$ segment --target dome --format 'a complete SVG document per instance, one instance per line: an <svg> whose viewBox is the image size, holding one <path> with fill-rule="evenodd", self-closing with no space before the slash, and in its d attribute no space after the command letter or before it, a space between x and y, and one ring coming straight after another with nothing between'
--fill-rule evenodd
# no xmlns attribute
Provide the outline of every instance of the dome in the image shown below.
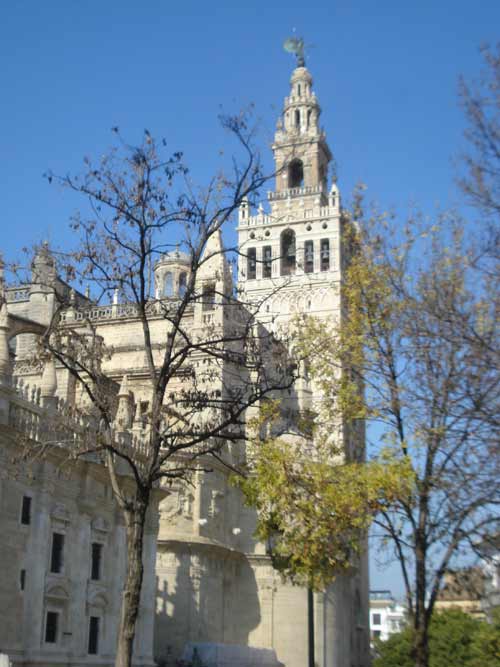
<svg viewBox="0 0 500 667"><path fill-rule="evenodd" d="M156 262L155 267L167 265L180 264L188 266L192 265L191 264L191 257L188 253L177 250L167 253L163 254L160 259Z"/></svg>

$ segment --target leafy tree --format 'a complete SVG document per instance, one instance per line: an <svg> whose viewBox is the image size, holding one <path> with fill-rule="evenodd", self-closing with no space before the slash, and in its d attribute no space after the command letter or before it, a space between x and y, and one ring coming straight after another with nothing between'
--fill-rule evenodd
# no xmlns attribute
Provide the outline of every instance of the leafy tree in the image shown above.
<svg viewBox="0 0 500 667"><path fill-rule="evenodd" d="M256 535L270 546L274 564L287 581L319 591L324 590L340 572L351 569L365 544L366 532L375 514L383 508L388 509L395 499L411 492L412 473L404 460L392 457L389 453L378 461L367 463L363 460L362 439L347 445L339 423L338 397L333 390L334 384L322 375L326 358L332 363L337 351L335 346L319 343L331 339L332 323L306 317L292 338L297 354L305 354L309 365L309 378L322 395L316 410L296 414L292 424L282 420L279 405L271 402L262 408L254 426L258 433L249 444L246 475L236 477L235 481L245 494L246 501L258 511ZM266 438L261 431L271 431ZM315 354L310 351L314 340ZM349 451L357 451L354 457Z"/></svg>
<svg viewBox="0 0 500 667"><path fill-rule="evenodd" d="M499 639L500 635L498 621L498 616L493 624L471 617L459 610L447 610L433 615L429 631L429 667L447 667L451 665L463 667L497 667L500 663ZM376 657L373 662L373 667L412 667L414 663L412 652L414 630L409 627L401 632L390 636L386 641L376 640L374 649Z"/></svg>
<svg viewBox="0 0 500 667"><path fill-rule="evenodd" d="M336 323L307 317L295 322L291 339L296 366L304 370L308 367L308 379L316 395L313 409L290 412L278 401L266 401L261 407L258 415L249 425L254 434L247 448L247 467L233 479L243 492L247 503L257 510L256 536L267 544L273 563L284 579L308 588L308 620L309 666L314 666L314 626L313 591L323 591L341 573L356 567L359 555L366 547L366 534L374 515L383 508L388 509L394 499L410 493L413 475L406 462L389 454L375 462L365 463L363 430L358 428L349 434L339 411L339 400L336 383L324 375L325 363L337 361L337 346L330 343L337 327ZM360 386L349 382L346 390L360 407Z"/></svg>
<svg viewBox="0 0 500 667"><path fill-rule="evenodd" d="M375 639L374 644L374 653L375 657L372 663L372 667L414 667L414 661L412 657L412 652L413 640L411 628L405 628L403 631L393 634L386 640Z"/></svg>
<svg viewBox="0 0 500 667"><path fill-rule="evenodd" d="M360 248L348 270L343 291L347 316L340 330L337 364L332 367L331 378L339 367L350 367L355 377L335 381L346 420L359 419L359 406L348 399L357 378L365 384L364 417L374 425L371 453L376 461L388 449L408 463L415 477L411 494L404 494L387 509L383 508L375 518L375 532L392 551L401 566L409 612L413 624L414 658L416 667L428 667L429 624L444 574L458 556L472 548L498 527L500 496L496 482L499 472L498 435L499 380L498 333L498 293L489 279L478 283L458 219L445 215L432 226L424 227L412 219L403 230L403 240L386 216L364 216L361 198L354 201L360 231L356 240Z"/></svg>
<svg viewBox="0 0 500 667"><path fill-rule="evenodd" d="M245 198L252 197L266 181L245 117L225 119L225 126L237 140L243 157L233 160L233 173L214 176L206 189L194 189L180 153L165 157L165 142L157 143L146 130L142 144L133 148L120 140L115 148L95 163L85 158L86 171L81 177L48 175L49 181L60 183L90 205L71 222L77 241L75 249L53 255L45 247L39 252L34 275L56 304L41 341L44 352L64 367L75 384L76 410L85 416L86 428L69 454L74 459L92 453L106 463L115 499L123 514L126 528L127 568L123 592L116 659L117 667L130 667L143 578L143 537L146 518L156 487L189 478L193 471L207 468L212 457L230 462L239 459L237 449L245 437L246 411L270 393L292 386L295 374L286 360L286 350L255 324L260 303L242 304L234 294L224 248L220 240L221 230ZM92 313L100 303L112 308L111 299L137 324L134 336L144 352L143 388L149 399L139 439L132 437L133 406L125 379L118 393L113 380L113 349L106 346ZM178 250L187 254L190 268L184 288L173 298L165 297L153 279L152 268L165 252ZM68 284L92 286L88 297L69 289ZM203 312L197 326L193 319L193 312ZM55 432L49 440L58 442Z"/></svg>
<svg viewBox="0 0 500 667"><path fill-rule="evenodd" d="M478 628L474 636L471 648L471 654L470 667L500 667L500 609L495 609L492 615L492 619L490 623L481 623Z"/></svg>

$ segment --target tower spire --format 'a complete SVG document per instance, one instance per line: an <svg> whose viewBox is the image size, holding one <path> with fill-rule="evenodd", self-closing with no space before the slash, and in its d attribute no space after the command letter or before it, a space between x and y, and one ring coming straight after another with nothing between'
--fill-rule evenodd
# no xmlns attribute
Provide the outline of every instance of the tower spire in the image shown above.
<svg viewBox="0 0 500 667"><path fill-rule="evenodd" d="M273 148L276 170L276 188L269 198L279 206L278 202L291 197L308 197L313 195L320 198L322 205L326 204L327 192L327 179L328 165L332 156L324 134L319 124L321 109L312 87L313 80L309 71L303 64L303 51L297 50L298 66L293 70L290 81L290 92L284 101L283 113L278 123Z"/></svg>

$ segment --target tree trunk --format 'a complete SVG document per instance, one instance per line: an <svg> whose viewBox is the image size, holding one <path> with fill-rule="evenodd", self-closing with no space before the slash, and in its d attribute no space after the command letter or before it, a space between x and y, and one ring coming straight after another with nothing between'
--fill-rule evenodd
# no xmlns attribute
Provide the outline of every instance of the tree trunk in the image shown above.
<svg viewBox="0 0 500 667"><path fill-rule="evenodd" d="M422 538L418 534L416 542L416 578L415 601L414 633L413 650L413 655L415 663L415 667L429 667L428 626L428 618L425 607L426 595L426 569L425 564L426 554L426 550L422 543Z"/></svg>
<svg viewBox="0 0 500 667"><path fill-rule="evenodd" d="M422 619L420 628L415 628L414 641L414 653L415 667L428 667L429 661L428 636L428 631L427 624Z"/></svg>
<svg viewBox="0 0 500 667"><path fill-rule="evenodd" d="M125 511L127 555L127 567L122 599L121 611L116 654L115 667L131 667L136 624L139 611L144 569L142 557L143 551L143 542L146 514L148 506L148 494L137 492L133 508Z"/></svg>
<svg viewBox="0 0 500 667"><path fill-rule="evenodd" d="M308 667L315 667L315 636L314 613L314 595L313 590L309 585L307 592L308 606Z"/></svg>

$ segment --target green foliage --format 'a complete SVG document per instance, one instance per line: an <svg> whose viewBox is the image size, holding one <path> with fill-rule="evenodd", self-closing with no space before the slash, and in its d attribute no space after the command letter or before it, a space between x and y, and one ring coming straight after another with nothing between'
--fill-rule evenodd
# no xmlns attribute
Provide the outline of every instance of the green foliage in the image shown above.
<svg viewBox="0 0 500 667"><path fill-rule="evenodd" d="M449 665L468 665L470 661L472 644L481 622L458 610L451 610L441 613L435 613L432 618L429 629L430 667L449 667Z"/></svg>
<svg viewBox="0 0 500 667"><path fill-rule="evenodd" d="M410 628L407 628L402 631L392 635L385 641L376 638L374 645L374 650L376 657L372 664L372 667L414 667L414 661L412 657L413 634Z"/></svg>
<svg viewBox="0 0 500 667"><path fill-rule="evenodd" d="M429 629L429 648L430 654L429 667L500 667L500 612L496 612L492 623L474 618L458 610L449 610L433 614ZM415 663L412 657L413 631L410 627L392 636L386 641L377 640L375 644L376 657L372 667L412 667Z"/></svg>
<svg viewBox="0 0 500 667"><path fill-rule="evenodd" d="M500 667L500 609L497 609L493 612L492 623L481 623L475 635L471 648L471 656L470 667Z"/></svg>
<svg viewBox="0 0 500 667"><path fill-rule="evenodd" d="M334 464L325 457L306 452L303 447L278 438L259 442L254 448L252 474L238 482L246 497L247 502L258 510L257 537L271 545L275 565L285 577L295 583L307 585L321 591L330 583L338 572L349 568L355 555L360 551L373 514L386 505L406 486L409 475L401 462L364 464L355 462Z"/></svg>
<svg viewBox="0 0 500 667"><path fill-rule="evenodd" d="M318 399L314 403L315 410L304 410L295 417L283 437L271 437L284 420L279 402L269 401L262 403L259 416L250 424L255 436L248 448L247 476L234 479L244 494L247 503L258 510L256 536L268 544L275 566L285 578L295 583L322 590L332 581L338 572L349 569L364 544L367 530L376 513L391 506L395 499L410 495L414 477L404 457L394 457L388 450L376 462L364 462L362 447L362 432L357 431L357 442L351 441L346 420L342 418L350 404L349 420L351 427L364 414L360 383L343 372L335 373L338 366L338 339L331 333L337 330L334 323L309 317L295 323L294 349L298 364L307 364L309 378Z"/></svg>

